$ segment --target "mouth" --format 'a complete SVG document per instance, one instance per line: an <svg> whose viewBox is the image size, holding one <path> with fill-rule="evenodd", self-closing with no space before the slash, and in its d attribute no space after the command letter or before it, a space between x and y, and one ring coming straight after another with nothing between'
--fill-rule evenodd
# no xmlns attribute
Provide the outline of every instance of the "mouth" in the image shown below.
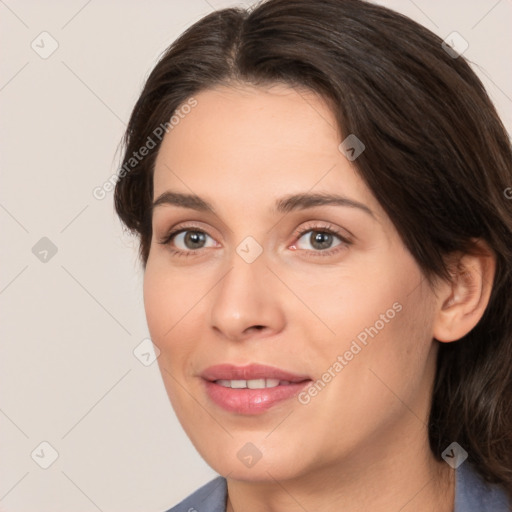
<svg viewBox="0 0 512 512"><path fill-rule="evenodd" d="M209 367L201 374L207 396L213 403L227 411L245 415L261 414L278 404L295 396L312 380L309 376L296 374L274 367L253 364L245 366L238 366L226 364Z"/></svg>
<svg viewBox="0 0 512 512"><path fill-rule="evenodd" d="M213 381L217 384L224 387L228 387L234 389L256 389L273 388L277 386L289 385L292 383L289 381L280 381L279 379L275 379L269 378L265 379L234 380L227 380L221 379Z"/></svg>

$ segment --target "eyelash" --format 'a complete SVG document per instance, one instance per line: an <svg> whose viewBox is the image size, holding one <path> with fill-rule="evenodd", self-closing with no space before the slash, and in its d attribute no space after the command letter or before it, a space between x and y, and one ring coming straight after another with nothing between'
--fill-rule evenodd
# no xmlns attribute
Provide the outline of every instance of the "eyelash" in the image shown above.
<svg viewBox="0 0 512 512"><path fill-rule="evenodd" d="M343 236L339 230L329 224L328 226L308 225L296 230L293 234L294 239L299 240L305 233L312 232L316 232L330 234L340 239L341 243L332 249L324 250L304 250L315 257L318 256L322 257L335 255L340 251L345 249L353 243L350 240ZM195 256L203 249L189 250L185 251L172 248L170 244L174 237L183 232L191 231L201 233L210 236L207 232L197 226L191 225L183 226L171 231L158 241L159 244L165 245L169 245L170 251L173 255L180 257L186 257Z"/></svg>

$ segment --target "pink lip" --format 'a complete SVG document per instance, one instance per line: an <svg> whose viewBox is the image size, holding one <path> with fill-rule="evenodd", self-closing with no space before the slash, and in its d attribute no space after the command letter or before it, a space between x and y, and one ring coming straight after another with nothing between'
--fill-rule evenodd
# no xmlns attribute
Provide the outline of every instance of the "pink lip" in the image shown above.
<svg viewBox="0 0 512 512"><path fill-rule="evenodd" d="M309 376L295 374L273 367L255 364L244 366L236 366L228 364L222 364L210 367L201 373L207 394L213 402L229 412L252 415L263 413L278 403L297 395L311 380ZM263 379L276 379L289 382L272 388L252 389L234 389L222 386L214 381L219 380L240 380Z"/></svg>
<svg viewBox="0 0 512 512"><path fill-rule="evenodd" d="M310 377L306 375L293 374L275 367L256 364L252 364L244 366L237 366L229 364L220 364L208 368L202 372L201 376L206 380L212 381L219 380L245 380L266 378L273 379L278 379L283 381L298 382L310 379Z"/></svg>

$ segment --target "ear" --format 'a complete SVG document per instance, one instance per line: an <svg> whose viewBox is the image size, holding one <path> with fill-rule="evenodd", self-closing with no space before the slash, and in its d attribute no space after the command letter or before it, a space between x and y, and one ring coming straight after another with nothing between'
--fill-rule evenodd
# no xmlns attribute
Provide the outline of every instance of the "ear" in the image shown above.
<svg viewBox="0 0 512 512"><path fill-rule="evenodd" d="M480 239L474 239L475 249L475 254L452 254L449 260L450 282L444 281L438 286L436 291L437 301L435 317L433 328L433 337L440 342L448 342L455 341L463 337L475 327L483 315L488 304L492 289L496 265L496 256L487 243Z"/></svg>

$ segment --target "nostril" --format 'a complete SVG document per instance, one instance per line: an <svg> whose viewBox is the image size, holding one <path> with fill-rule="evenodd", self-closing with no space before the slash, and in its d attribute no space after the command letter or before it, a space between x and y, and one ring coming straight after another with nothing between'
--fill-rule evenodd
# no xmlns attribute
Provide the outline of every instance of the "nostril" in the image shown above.
<svg viewBox="0 0 512 512"><path fill-rule="evenodd" d="M252 332L254 331L258 331L258 332L265 329L265 326L261 325L253 325L255 326L248 327L245 331L247 334Z"/></svg>

